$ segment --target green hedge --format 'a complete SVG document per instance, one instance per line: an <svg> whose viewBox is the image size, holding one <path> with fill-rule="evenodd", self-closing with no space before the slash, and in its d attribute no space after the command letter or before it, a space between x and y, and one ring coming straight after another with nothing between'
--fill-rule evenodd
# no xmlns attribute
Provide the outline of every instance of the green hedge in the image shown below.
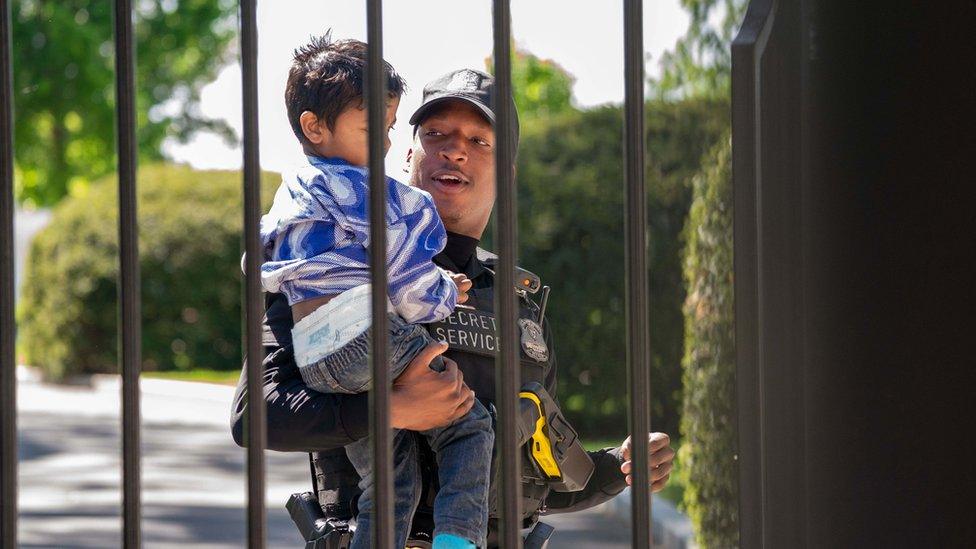
<svg viewBox="0 0 976 549"><path fill-rule="evenodd" d="M138 175L139 250L142 287L143 368L148 371L198 368L239 369L241 353L241 319L242 177L238 171L196 171L184 166L154 165L141 168ZM56 208L51 222L32 242L18 311L21 345L27 363L40 367L48 378L58 380L80 373L117 372L117 297L118 259L117 182L112 176L95 183L81 195L66 198ZM268 207L281 176L267 172L262 175L263 200Z"/></svg>
<svg viewBox="0 0 976 549"><path fill-rule="evenodd" d="M627 426L627 403L625 354L623 205L624 179L622 167L623 115L620 106L608 106L525 122L518 156L518 182L520 262L553 288L546 316L552 320L559 367L559 396L565 412L583 435L623 439ZM691 203L691 180L699 172L702 158L729 128L727 102L690 100L678 102L649 101L646 105L647 167L650 285L650 347L652 355L652 428L677 435L681 405L681 359L684 334L682 304L685 298L681 261L681 235Z"/></svg>
<svg viewBox="0 0 976 549"><path fill-rule="evenodd" d="M737 458L735 391L734 322L731 156L730 138L726 136L705 159L703 173L694 179L693 200L686 232L687 245L684 271L688 292L685 308L684 404L681 424L682 444L679 454L686 490L684 494L685 506L694 526L699 544L703 547L733 547L738 545Z"/></svg>

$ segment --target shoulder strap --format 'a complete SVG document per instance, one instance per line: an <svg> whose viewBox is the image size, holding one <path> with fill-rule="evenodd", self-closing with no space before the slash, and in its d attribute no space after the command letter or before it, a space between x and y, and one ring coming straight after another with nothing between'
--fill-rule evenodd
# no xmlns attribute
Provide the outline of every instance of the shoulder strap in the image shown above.
<svg viewBox="0 0 976 549"><path fill-rule="evenodd" d="M541 288L541 280L535 273L516 265L516 276L521 280L525 280L525 283L520 286L534 294ZM477 259L487 268L493 271L498 263L498 255L478 247L476 250Z"/></svg>
<svg viewBox="0 0 976 549"><path fill-rule="evenodd" d="M479 247L476 247L476 256L479 261L486 266L490 267L494 267L499 257L495 254Z"/></svg>

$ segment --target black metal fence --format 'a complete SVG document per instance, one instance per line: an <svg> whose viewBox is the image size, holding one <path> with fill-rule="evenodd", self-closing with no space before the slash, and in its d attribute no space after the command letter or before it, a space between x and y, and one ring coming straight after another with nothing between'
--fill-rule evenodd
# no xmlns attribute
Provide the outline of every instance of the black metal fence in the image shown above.
<svg viewBox="0 0 976 549"><path fill-rule="evenodd" d="M120 357L122 378L123 542L127 549L141 546L139 375L141 362L140 306L136 203L135 70L131 0L115 0L120 263ZM625 212L627 351L631 439L644 442L650 429L650 403L646 234L647 226L644 177L642 1L624 0L625 94ZM0 0L0 251L0 409L2 445L0 453L0 538L4 549L17 546L17 475L13 225L13 131L10 11L9 1ZM260 284L259 181L256 0L241 0L240 10L244 137L243 142L244 227L246 288L245 311L248 395L263 395L261 323L264 310ZM517 238L511 100L511 41L509 0L493 0L494 61L496 77L496 138L498 283L501 288L514 287ZM499 455L502 474L499 495L503 548L521 547L519 507L521 480L515 421L520 375L516 332L517 304L514 292L498 292L496 306L500 319L500 354L496 365ZM385 84L382 74L382 0L367 0L369 59L366 77L369 119L370 217L373 250L385 250L383 140ZM375 482L374 546L392 546L392 500L389 403L388 341L376 337L372 347L374 386L370 402ZM249 405L247 413L248 546L256 549L265 545L265 485L266 407ZM651 545L650 494L648 489L633 490L633 546L643 548ZM386 262L373 260L373 318L385 318ZM634 486L649 487L647 444L633 444Z"/></svg>

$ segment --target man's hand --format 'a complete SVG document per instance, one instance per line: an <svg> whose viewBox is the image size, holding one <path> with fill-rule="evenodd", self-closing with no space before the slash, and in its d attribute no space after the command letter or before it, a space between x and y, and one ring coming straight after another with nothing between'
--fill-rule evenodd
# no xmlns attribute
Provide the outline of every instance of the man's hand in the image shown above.
<svg viewBox="0 0 976 549"><path fill-rule="evenodd" d="M675 452L670 447L670 437L664 433L650 433L648 437L649 451L649 470L652 492L658 492L662 490L667 482L672 469ZM621 452L624 462L621 466L621 470L626 476L627 485L632 485L631 437L628 437L621 446Z"/></svg>
<svg viewBox="0 0 976 549"><path fill-rule="evenodd" d="M472 285L472 281L463 273L458 274L454 273L450 273L451 278L457 287L458 293L457 303L465 303L468 299L467 291L471 289Z"/></svg>
<svg viewBox="0 0 976 549"><path fill-rule="evenodd" d="M447 343L431 343L417 355L394 382L391 393L391 424L392 428L420 431L446 426L469 411L474 403L474 392L465 385L462 374L454 361L444 357L445 371L437 372L429 368L430 361L448 349Z"/></svg>

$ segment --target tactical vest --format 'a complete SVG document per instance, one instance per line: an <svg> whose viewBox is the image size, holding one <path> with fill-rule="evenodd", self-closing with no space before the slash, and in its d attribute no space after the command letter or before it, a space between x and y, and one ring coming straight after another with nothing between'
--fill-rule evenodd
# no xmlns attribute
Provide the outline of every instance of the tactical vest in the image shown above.
<svg viewBox="0 0 976 549"><path fill-rule="evenodd" d="M497 323L494 313L494 269L498 257L478 248L477 258L487 271L473 280L474 286L468 293L469 299L444 320L428 325L428 329L434 339L447 341L449 348L445 355L457 363L466 383L493 414L495 397L495 359L498 347L495 338ZM539 329L539 306L524 292L519 292L519 321L519 328L522 383L538 382L551 393L555 392L554 358L547 324L543 323L544 329ZM348 518L355 514L354 503L359 491L357 486L358 476L345 456L344 448L313 454L312 467L319 500L328 517ZM548 486L523 455L523 499L521 508L525 527L536 521L549 490ZM415 524L429 520L437 485L433 456L422 437L417 436L422 448L422 468L425 485ZM492 459L492 490L489 496L489 516L497 516L497 462Z"/></svg>
<svg viewBox="0 0 976 549"><path fill-rule="evenodd" d="M495 363L497 352L495 337L497 320L494 314L494 273L490 272L482 276L489 277L490 284L482 284L468 291L469 299L444 320L427 325L433 338L446 341L450 349L444 355L455 361L464 375L465 382L494 415L494 407L488 404L495 402ZM553 367L553 355L550 338L546 337L547 330L539 329L539 306L523 292L519 292L519 326L517 330L519 338L521 374L521 384L532 382L540 383L551 393L555 392L555 375L550 373ZM523 495L522 512L526 527L534 522L549 490L547 483L537 474L524 455L522 465ZM489 516L497 516L497 462L492 460L492 490L489 496ZM487 269L493 270L497 261L497 256L479 249L478 258ZM422 504L433 504L433 495L422 498Z"/></svg>

